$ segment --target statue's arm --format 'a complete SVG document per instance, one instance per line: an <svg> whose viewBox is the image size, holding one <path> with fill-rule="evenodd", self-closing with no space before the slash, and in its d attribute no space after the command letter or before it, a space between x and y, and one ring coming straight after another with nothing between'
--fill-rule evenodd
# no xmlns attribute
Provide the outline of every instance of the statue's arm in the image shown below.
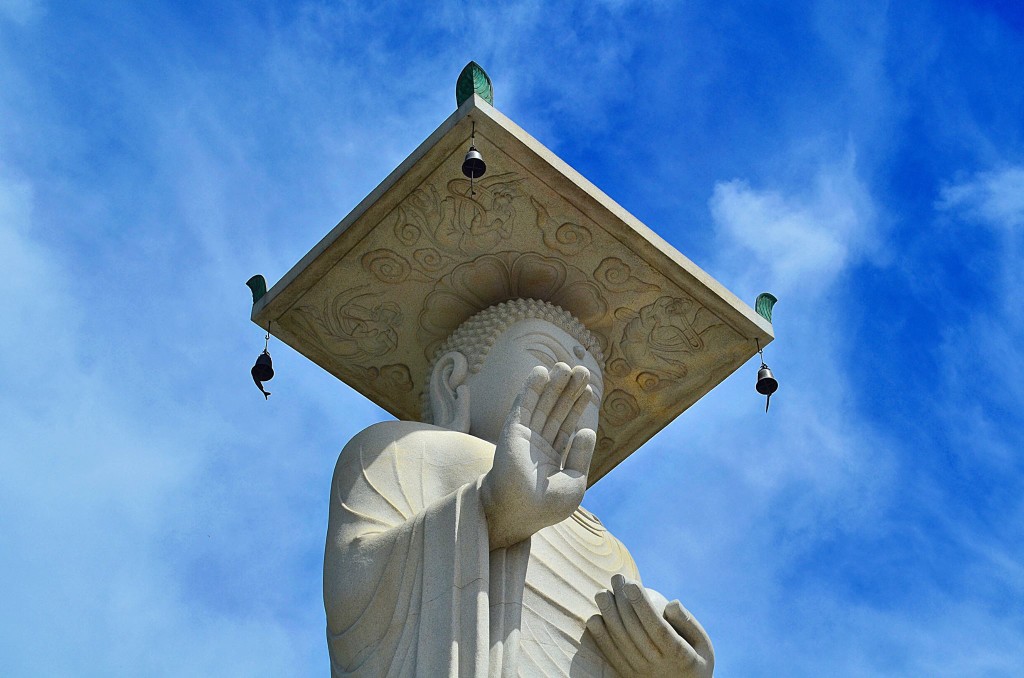
<svg viewBox="0 0 1024 678"><path fill-rule="evenodd" d="M357 470L341 463L356 439L352 440L342 453L332 481L327 535L324 558L324 601L329 629L345 629L357 619L357 611L364 609L370 601L372 593L386 566L389 553L399 535L402 524L374 526L370 520L362 525L349 514L352 509L359 510L339 497L339 487L347 480L345 476Z"/></svg>
<svg viewBox="0 0 1024 678"><path fill-rule="evenodd" d="M346 629L364 614L389 607L388 598L402 588L402 581L435 556L429 547L438 539L429 531L456 521L454 516L467 525L478 524L484 539L484 517L478 498L479 479L486 470L489 455L454 452L459 434L409 422L389 422L372 426L354 437L341 453L332 481L329 518L324 560L324 601L330 629Z"/></svg>
<svg viewBox="0 0 1024 678"><path fill-rule="evenodd" d="M535 368L514 403L494 449L492 465L488 453L458 456L474 445L490 445L465 434L408 422L391 422L370 427L347 443L333 476L324 573L324 598L330 627L343 629L360 616L389 577L396 578L407 556L397 552L407 542L420 514L451 512L451 505L472 495L466 504L480 514L467 520L484 528L490 551L520 543L539 530L568 518L582 502L596 439L594 430L579 427L581 417L594 398L588 369L557 363L550 371L543 367ZM456 508L453 514L464 518L464 508Z"/></svg>

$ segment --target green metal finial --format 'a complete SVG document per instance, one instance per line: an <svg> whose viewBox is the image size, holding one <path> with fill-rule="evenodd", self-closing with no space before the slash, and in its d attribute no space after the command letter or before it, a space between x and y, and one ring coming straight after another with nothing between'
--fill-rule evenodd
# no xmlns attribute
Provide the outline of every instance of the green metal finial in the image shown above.
<svg viewBox="0 0 1024 678"><path fill-rule="evenodd" d="M254 305L266 294L267 290L266 279L261 275L258 274L251 277L246 283L252 292L253 302Z"/></svg>
<svg viewBox="0 0 1024 678"><path fill-rule="evenodd" d="M765 318L768 322L772 322L772 312L774 304L778 301L776 297L770 293L764 292L759 295L755 302L755 309L758 314Z"/></svg>
<svg viewBox="0 0 1024 678"><path fill-rule="evenodd" d="M494 106L492 82L485 71L475 61L470 61L463 69L457 81L456 92L457 106L460 106L475 93L485 100L490 105Z"/></svg>

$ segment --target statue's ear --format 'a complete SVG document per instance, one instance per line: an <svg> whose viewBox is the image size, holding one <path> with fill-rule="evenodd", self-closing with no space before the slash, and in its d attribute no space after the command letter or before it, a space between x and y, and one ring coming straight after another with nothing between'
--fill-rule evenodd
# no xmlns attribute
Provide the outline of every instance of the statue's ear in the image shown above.
<svg viewBox="0 0 1024 678"><path fill-rule="evenodd" d="M436 362L430 377L430 404L434 424L447 429L467 433L470 429L469 404L469 393L466 381L468 374L468 363L466 358L461 352L451 351L439 358Z"/></svg>

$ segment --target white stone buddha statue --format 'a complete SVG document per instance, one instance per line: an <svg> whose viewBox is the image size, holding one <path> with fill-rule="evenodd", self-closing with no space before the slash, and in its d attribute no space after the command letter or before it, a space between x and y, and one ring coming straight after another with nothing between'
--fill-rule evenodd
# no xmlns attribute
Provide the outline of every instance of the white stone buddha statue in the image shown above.
<svg viewBox="0 0 1024 678"><path fill-rule="evenodd" d="M598 342L578 320L551 303L519 299L489 307L466 320L444 343L432 365L425 409L429 423L393 421L373 425L352 438L340 455L332 483L324 572L324 594L332 676L656 676L711 677L715 656L706 632L680 604L644 587L627 549L581 506L594 447L603 387L603 358Z"/></svg>

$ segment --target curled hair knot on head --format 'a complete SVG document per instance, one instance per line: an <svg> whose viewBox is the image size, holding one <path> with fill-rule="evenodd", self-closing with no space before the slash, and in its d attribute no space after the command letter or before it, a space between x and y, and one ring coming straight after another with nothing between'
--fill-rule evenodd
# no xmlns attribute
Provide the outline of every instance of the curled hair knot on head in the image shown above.
<svg viewBox="0 0 1024 678"><path fill-rule="evenodd" d="M501 334L512 325L522 320L537 319L550 322L574 338L593 356L600 367L604 370L604 354L597 339L586 326L566 310L549 302L533 299L519 298L496 304L478 312L463 322L441 345L430 362L427 373L427 384L438 360L449 352L456 351L466 356L470 373L479 373L489 352ZM422 405L423 421L429 422L433 420L428 389L423 394Z"/></svg>

